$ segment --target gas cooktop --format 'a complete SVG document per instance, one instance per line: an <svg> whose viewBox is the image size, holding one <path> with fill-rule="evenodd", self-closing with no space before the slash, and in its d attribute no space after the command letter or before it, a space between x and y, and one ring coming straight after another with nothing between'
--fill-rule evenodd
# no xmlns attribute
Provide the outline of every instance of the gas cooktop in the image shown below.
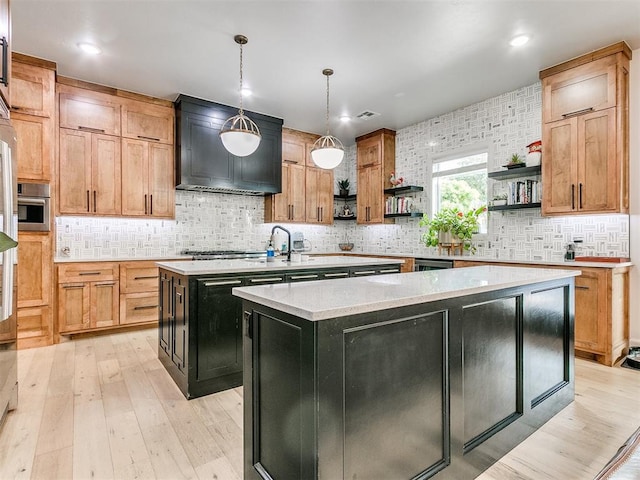
<svg viewBox="0 0 640 480"><path fill-rule="evenodd" d="M226 259L238 259L253 258L266 257L266 251L251 251L229 250L186 250L182 252L183 255L191 255L193 260L203 260Z"/></svg>

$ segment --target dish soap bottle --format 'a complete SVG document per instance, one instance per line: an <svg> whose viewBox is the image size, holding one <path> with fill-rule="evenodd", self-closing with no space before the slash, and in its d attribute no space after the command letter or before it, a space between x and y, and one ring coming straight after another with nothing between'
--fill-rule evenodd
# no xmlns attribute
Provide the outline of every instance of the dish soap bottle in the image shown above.
<svg viewBox="0 0 640 480"><path fill-rule="evenodd" d="M275 252L272 241L270 239L267 249L267 262L273 262L275 259Z"/></svg>

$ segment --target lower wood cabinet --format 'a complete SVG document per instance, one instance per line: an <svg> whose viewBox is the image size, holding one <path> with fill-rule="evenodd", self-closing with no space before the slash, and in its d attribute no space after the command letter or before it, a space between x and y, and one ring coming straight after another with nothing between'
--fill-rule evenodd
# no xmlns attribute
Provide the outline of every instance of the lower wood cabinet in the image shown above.
<svg viewBox="0 0 640 480"><path fill-rule="evenodd" d="M575 279L575 347L577 355L592 358L605 365L612 366L625 352L629 345L629 310L628 306L629 286L629 267L580 267L568 265L561 266L503 263L491 263L495 265L580 270L582 274ZM486 265L487 262L477 261L457 260L453 263L456 268L462 267Z"/></svg>
<svg viewBox="0 0 640 480"><path fill-rule="evenodd" d="M137 261L133 262L120 262L120 325L129 325L143 323L153 323L158 321L159 309L159 296L158 292L159 278L158 268L153 261Z"/></svg>
<svg viewBox="0 0 640 480"><path fill-rule="evenodd" d="M45 306L40 306L21 308L17 309L18 329L18 349L45 346L53 344L53 327L51 307L47 305Z"/></svg>

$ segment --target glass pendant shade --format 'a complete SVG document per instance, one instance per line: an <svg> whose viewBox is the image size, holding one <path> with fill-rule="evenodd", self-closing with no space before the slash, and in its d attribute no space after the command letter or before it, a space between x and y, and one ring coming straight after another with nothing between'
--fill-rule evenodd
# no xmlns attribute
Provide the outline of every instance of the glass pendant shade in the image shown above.
<svg viewBox="0 0 640 480"><path fill-rule="evenodd" d="M314 144L311 151L311 155L314 162L318 167L325 169L332 169L337 167L342 162L344 155L344 148L339 139L330 135L325 135L317 140Z"/></svg>
<svg viewBox="0 0 640 480"><path fill-rule="evenodd" d="M256 151L261 141L261 137L258 126L244 114L240 114L228 119L223 125L219 135L226 150L238 157L248 156Z"/></svg>
<svg viewBox="0 0 640 480"><path fill-rule="evenodd" d="M226 150L237 157L244 157L250 155L256 151L261 141L261 135L258 126L249 118L244 113L242 102L243 80L243 47L248 41L247 37L240 35L236 35L233 40L240 45L240 106L238 114L226 120L219 133L220 138Z"/></svg>

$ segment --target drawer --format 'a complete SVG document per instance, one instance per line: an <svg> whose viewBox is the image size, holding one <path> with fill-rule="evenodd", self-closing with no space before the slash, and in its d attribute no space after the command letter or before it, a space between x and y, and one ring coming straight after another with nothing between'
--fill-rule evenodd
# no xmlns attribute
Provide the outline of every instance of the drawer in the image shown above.
<svg viewBox="0 0 640 480"><path fill-rule="evenodd" d="M58 266L58 283L83 282L99 282L119 279L119 269L117 263L84 263L62 264Z"/></svg>
<svg viewBox="0 0 640 480"><path fill-rule="evenodd" d="M120 271L121 293L157 292L159 287L159 271L158 267L150 265L138 266L131 266L127 264L120 264Z"/></svg>
<svg viewBox="0 0 640 480"><path fill-rule="evenodd" d="M120 325L124 325L149 322L157 322L159 318L159 297L157 293L131 293L120 295Z"/></svg>

